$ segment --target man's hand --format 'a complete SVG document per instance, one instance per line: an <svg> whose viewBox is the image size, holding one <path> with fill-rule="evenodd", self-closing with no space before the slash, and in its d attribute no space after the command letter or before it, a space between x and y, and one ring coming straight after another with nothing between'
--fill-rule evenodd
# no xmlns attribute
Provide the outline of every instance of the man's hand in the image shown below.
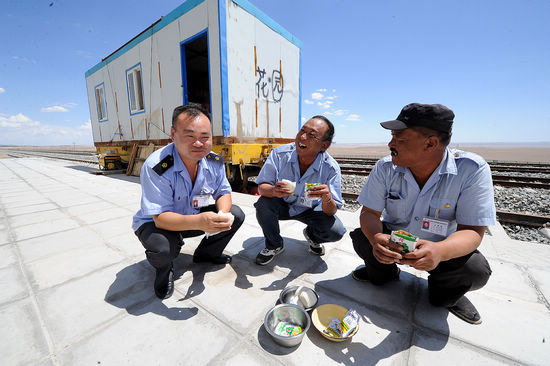
<svg viewBox="0 0 550 366"><path fill-rule="evenodd" d="M212 233L230 230L231 228L231 221L230 217L226 216L218 215L217 213L209 211L204 212L199 214L201 219L200 221L201 225L200 226L200 230L208 233Z"/></svg>
<svg viewBox="0 0 550 366"><path fill-rule="evenodd" d="M402 263L402 255L399 253L402 249L401 245L395 243L390 240L390 235L381 233L374 234L374 243L372 244L374 257L381 263L386 264L398 263Z"/></svg>
<svg viewBox="0 0 550 366"><path fill-rule="evenodd" d="M316 185L311 187L311 191L308 192L308 196L312 198L321 198L322 200L326 200L328 199L327 195L331 195L330 191L328 186L324 184L319 184L321 185Z"/></svg>
<svg viewBox="0 0 550 366"><path fill-rule="evenodd" d="M419 239L415 250L409 253L404 254L403 259L398 263L410 265L416 269L428 271L435 269L442 260L442 243L435 242Z"/></svg>
<svg viewBox="0 0 550 366"><path fill-rule="evenodd" d="M273 189L272 193L273 197L281 198L283 197L290 196L293 194L284 182L280 181L273 186Z"/></svg>

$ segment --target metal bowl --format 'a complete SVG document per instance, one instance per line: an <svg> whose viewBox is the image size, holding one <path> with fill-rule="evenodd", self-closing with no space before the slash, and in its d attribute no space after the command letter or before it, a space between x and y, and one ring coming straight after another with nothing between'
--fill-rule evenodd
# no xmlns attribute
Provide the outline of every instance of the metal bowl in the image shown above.
<svg viewBox="0 0 550 366"><path fill-rule="evenodd" d="M307 311L309 311L317 305L319 298L318 294L312 289L307 287L299 286L291 286L282 290L280 294L279 299L282 304L295 304L301 307ZM296 291L300 288L300 293L296 297ZM302 296L299 295L302 294Z"/></svg>
<svg viewBox="0 0 550 366"><path fill-rule="evenodd" d="M310 326L311 322L309 314L302 308L296 305L290 304L280 304L269 310L264 319L264 326L266 330L276 343L286 347L292 347L300 344L304 336L307 332ZM282 336L275 333L275 329L280 322L284 322L300 326L302 328L302 332L293 336Z"/></svg>

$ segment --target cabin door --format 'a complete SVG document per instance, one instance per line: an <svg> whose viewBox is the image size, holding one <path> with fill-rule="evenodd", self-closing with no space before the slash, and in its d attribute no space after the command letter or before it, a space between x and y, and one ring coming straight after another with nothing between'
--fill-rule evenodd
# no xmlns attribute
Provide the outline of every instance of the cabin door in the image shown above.
<svg viewBox="0 0 550 366"><path fill-rule="evenodd" d="M204 107L211 113L210 79L209 70L209 65L208 42L207 31L205 30L186 40L181 43L182 80L183 96L183 105L187 104L191 102L200 104Z"/></svg>

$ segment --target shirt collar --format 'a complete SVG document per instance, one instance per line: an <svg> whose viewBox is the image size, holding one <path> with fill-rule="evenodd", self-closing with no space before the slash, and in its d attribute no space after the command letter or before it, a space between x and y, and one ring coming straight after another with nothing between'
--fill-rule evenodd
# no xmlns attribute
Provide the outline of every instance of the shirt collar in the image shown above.
<svg viewBox="0 0 550 366"><path fill-rule="evenodd" d="M171 153L174 158L174 171L179 172L183 171L184 169L186 172L186 168L180 157L180 156L174 144L172 142L172 151ZM206 156L199 161L199 170L202 169L207 169L208 171L208 165L206 161Z"/></svg>
<svg viewBox="0 0 550 366"><path fill-rule="evenodd" d="M457 169L456 162L453 155L450 151L448 147L447 147L443 158L438 168L440 175L447 174L457 175Z"/></svg>
<svg viewBox="0 0 550 366"><path fill-rule="evenodd" d="M323 160L325 159L326 152L319 152L316 157L316 158L312 164L311 164L310 168L312 168L316 171L319 171ZM292 143L293 147L293 150L291 154L291 156L289 160L292 164L293 163L299 164L297 150L295 143L295 142Z"/></svg>

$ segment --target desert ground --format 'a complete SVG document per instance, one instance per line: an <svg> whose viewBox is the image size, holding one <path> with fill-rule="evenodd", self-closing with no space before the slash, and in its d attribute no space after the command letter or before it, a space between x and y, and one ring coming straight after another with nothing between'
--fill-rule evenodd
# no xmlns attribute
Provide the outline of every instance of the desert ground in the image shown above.
<svg viewBox="0 0 550 366"><path fill-rule="evenodd" d="M474 152L480 155L487 160L499 160L529 162L541 162L550 163L550 143L545 144L539 143L532 146L509 144L451 144L451 148ZM329 149L329 153L333 156L341 156L343 155L350 156L381 157L390 154L387 145L381 144L341 144L335 143Z"/></svg>

